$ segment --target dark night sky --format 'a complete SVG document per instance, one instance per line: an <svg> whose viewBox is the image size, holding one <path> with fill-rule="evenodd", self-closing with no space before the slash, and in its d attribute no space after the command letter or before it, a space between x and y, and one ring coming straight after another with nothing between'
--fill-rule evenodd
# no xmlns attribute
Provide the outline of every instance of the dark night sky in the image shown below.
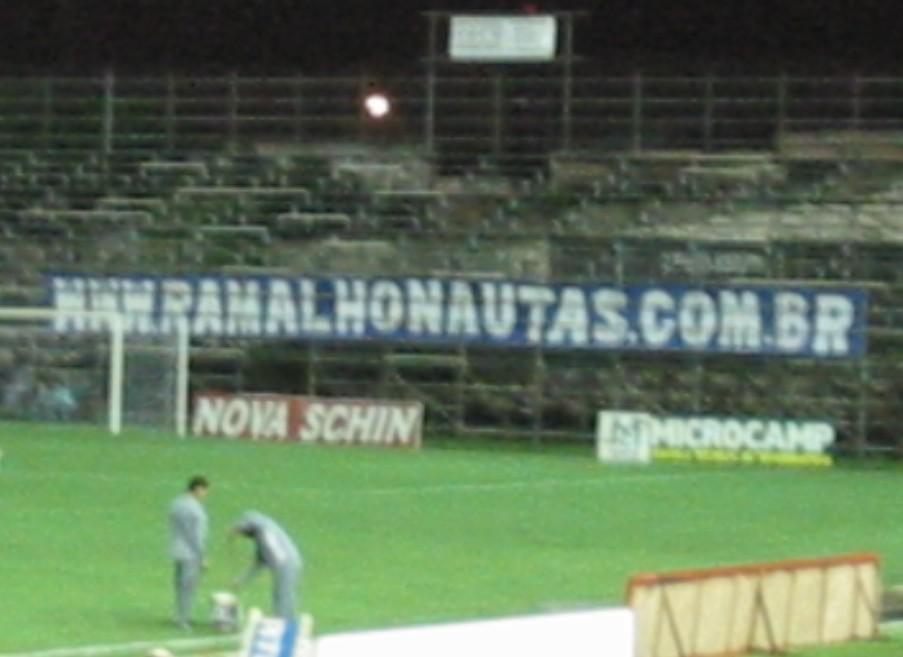
<svg viewBox="0 0 903 657"><path fill-rule="evenodd" d="M415 66L424 51L426 22L418 12L425 9L464 10L511 10L523 8L524 2L449 0L357 0L0 0L0 73L95 72L109 66L120 71L237 71L245 73L319 73L367 69L388 72ZM753 72L900 72L903 67L903 4L898 1L732 0L532 0L541 9L583 9L591 14L578 24L577 49L605 71L621 71L639 68L670 72L738 71Z"/></svg>

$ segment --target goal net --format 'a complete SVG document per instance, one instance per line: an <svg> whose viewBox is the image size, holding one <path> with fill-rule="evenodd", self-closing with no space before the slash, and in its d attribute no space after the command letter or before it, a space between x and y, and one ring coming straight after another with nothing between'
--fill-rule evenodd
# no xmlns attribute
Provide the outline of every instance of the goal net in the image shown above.
<svg viewBox="0 0 903 657"><path fill-rule="evenodd" d="M129 335L124 317L118 313L66 311L65 317L50 309L28 308L0 308L0 419L26 421L93 424L106 427L111 433L118 434L124 426L160 429L184 435L187 421L188 337L184 326L165 336Z"/></svg>

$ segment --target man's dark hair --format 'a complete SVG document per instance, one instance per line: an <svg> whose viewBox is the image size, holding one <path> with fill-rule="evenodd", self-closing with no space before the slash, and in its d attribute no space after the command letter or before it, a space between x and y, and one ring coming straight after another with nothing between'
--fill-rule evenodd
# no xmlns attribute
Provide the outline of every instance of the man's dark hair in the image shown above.
<svg viewBox="0 0 903 657"><path fill-rule="evenodd" d="M209 482L206 477L198 475L191 478L188 483L187 490L193 492L200 488L208 489L210 486Z"/></svg>

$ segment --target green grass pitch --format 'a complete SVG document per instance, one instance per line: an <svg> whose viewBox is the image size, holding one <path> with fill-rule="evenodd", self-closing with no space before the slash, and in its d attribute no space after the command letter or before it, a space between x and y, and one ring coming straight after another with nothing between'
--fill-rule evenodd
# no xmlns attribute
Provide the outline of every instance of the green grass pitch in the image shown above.
<svg viewBox="0 0 903 657"><path fill-rule="evenodd" d="M894 466L869 463L814 470L679 465L608 468L595 462L591 448L529 448L427 444L420 452L365 448L308 447L176 438L135 433L113 437L85 428L1 424L0 445L4 451L0 479L0 654L61 647L171 638L171 566L166 555L166 508L190 474L204 473L214 482L208 505L212 526L211 567L205 578L198 618L207 619L206 593L226 587L250 560L249 545L227 546L226 529L242 510L255 508L274 515L295 535L307 559L302 596L320 632L519 613L622 601L627 578L637 572L704 567L869 550L882 554L884 582L903 581L902 471ZM903 640L890 640L808 652L807 657L897 657L903 653ZM268 582L264 576L245 594L244 604L267 606Z"/></svg>

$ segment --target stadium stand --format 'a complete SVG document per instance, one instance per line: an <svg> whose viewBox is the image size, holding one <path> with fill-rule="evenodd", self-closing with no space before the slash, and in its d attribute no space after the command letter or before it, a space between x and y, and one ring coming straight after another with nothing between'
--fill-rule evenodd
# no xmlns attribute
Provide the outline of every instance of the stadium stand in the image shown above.
<svg viewBox="0 0 903 657"><path fill-rule="evenodd" d="M235 340L201 340L195 346L195 384L227 388L264 389L282 386L318 394L355 395L374 389L423 399L434 422L459 430L498 430L533 435L585 435L597 410L604 407L670 412L782 414L831 418L847 445L897 448L891 432L901 413L893 403L899 391L900 241L903 231L903 156L870 138L843 133L845 149L830 139L784 137L776 149L753 151L573 149L530 159L530 170L487 167L449 173L418 151L322 142L288 142L200 128L208 110L198 107L191 130L128 132L138 119L124 117L112 145L84 139L84 130L64 126L82 116L76 111L55 122L52 140L36 118L32 135L0 134L0 304L39 305L44 297L42 271L298 273L365 275L462 275L574 282L642 283L646 282L851 284L871 292L871 355L861 363L593 352L579 354L377 345L256 345Z"/></svg>

